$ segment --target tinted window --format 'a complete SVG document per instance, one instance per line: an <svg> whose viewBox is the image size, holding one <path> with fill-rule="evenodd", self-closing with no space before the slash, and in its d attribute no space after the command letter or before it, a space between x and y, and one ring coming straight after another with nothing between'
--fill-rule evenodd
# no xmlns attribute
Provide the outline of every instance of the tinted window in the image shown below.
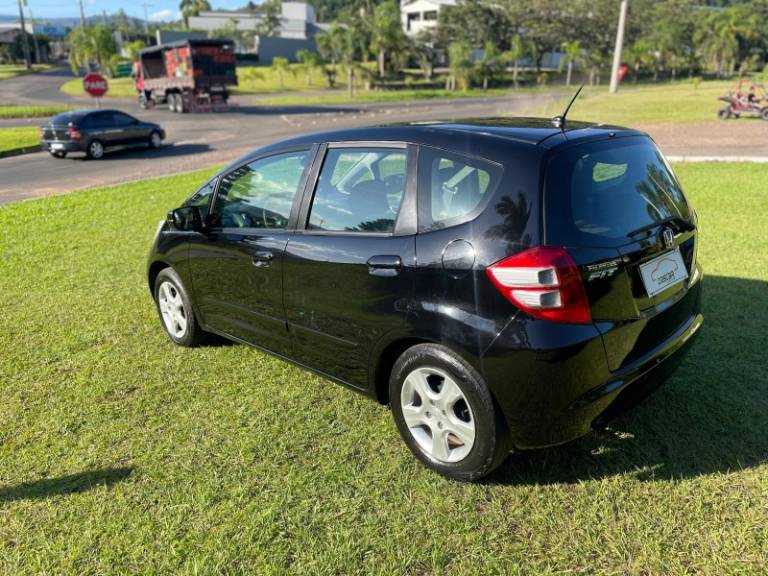
<svg viewBox="0 0 768 576"><path fill-rule="evenodd" d="M55 116L51 119L52 124L61 125L66 125L71 122L77 124L82 120L85 115L81 112L65 112Z"/></svg>
<svg viewBox="0 0 768 576"><path fill-rule="evenodd" d="M559 153L548 165L546 178L547 242L561 244L577 243L583 245L620 245L628 243L630 233L668 218L675 217L691 220L690 208L676 179L662 155L650 140L643 138L629 138L620 140L583 145Z"/></svg>
<svg viewBox="0 0 768 576"><path fill-rule="evenodd" d="M307 161L308 151L299 151L264 158L238 168L222 177L215 205L214 216L214 225L223 227L283 229L287 226L290 213Z"/></svg>
<svg viewBox="0 0 768 576"><path fill-rule="evenodd" d="M330 148L322 167L309 218L308 228L315 230L392 233L404 193L406 177L406 150L402 148L362 148Z"/></svg>
<svg viewBox="0 0 768 576"><path fill-rule="evenodd" d="M419 159L419 194L423 202L428 200L427 214L431 215L431 226L439 227L456 225L469 219L475 215L483 202L498 184L503 170L498 165L479 159L462 156L431 148L421 148Z"/></svg>
<svg viewBox="0 0 768 576"><path fill-rule="evenodd" d="M134 120L131 116L125 114L120 112L111 112L111 123L112 123L118 126L127 126L133 124Z"/></svg>
<svg viewBox="0 0 768 576"><path fill-rule="evenodd" d="M200 211L201 217L204 221L209 211L209 204L211 196L215 189L216 178L206 184L191 197L186 201L185 206L196 206Z"/></svg>

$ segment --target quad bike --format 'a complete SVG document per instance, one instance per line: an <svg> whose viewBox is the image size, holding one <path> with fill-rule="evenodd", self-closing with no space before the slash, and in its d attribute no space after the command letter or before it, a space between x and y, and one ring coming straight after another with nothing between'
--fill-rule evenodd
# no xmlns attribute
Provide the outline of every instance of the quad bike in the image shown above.
<svg viewBox="0 0 768 576"><path fill-rule="evenodd" d="M721 108L718 112L718 118L725 120L731 118L739 118L742 114L749 115L758 115L764 120L768 121L768 96L763 85L752 82L747 83L746 81L740 80L737 86L730 90L727 96L718 97L720 101L726 102L727 106Z"/></svg>

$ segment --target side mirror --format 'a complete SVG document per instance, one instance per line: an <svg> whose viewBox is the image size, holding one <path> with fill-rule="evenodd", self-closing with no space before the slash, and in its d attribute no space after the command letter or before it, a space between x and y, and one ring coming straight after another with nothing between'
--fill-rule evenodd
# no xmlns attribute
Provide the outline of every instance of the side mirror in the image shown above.
<svg viewBox="0 0 768 576"><path fill-rule="evenodd" d="M203 228L203 220L199 208L195 206L185 206L169 211L167 217L167 222L172 230L183 231L201 231Z"/></svg>

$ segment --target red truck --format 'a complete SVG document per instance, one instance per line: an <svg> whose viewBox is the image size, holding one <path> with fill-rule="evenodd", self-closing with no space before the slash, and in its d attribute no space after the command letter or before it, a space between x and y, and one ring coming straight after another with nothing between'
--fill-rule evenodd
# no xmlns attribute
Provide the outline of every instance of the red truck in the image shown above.
<svg viewBox="0 0 768 576"><path fill-rule="evenodd" d="M191 111L216 110L226 107L229 95L227 87L237 85L236 66L234 43L228 40L210 39L208 40L185 40L156 46L142 50L138 61L134 63L133 73L139 104L144 109L160 103L168 103L169 110L179 113Z"/></svg>

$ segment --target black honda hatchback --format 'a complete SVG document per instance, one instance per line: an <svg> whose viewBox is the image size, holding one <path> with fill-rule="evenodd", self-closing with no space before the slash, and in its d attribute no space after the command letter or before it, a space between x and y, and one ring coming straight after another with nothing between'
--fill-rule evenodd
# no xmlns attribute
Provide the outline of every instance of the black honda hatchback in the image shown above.
<svg viewBox="0 0 768 576"><path fill-rule="evenodd" d="M697 263L697 218L665 158L647 134L627 129L569 122L566 130L540 119L487 119L471 121L393 125L308 135L258 149L221 171L159 225L148 263L148 280L162 324L174 343L193 347L209 332L268 351L388 404L404 441L420 461L449 478L473 481L489 473L513 450L551 446L577 438L642 398L670 374L701 327L701 266Z"/></svg>

